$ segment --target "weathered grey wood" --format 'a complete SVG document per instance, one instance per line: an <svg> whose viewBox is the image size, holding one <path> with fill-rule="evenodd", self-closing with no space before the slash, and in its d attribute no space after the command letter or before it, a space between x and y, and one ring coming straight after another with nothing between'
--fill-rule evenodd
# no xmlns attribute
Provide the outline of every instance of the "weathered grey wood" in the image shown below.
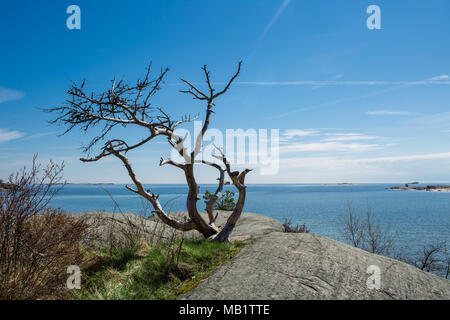
<svg viewBox="0 0 450 320"><path fill-rule="evenodd" d="M224 170L219 165L208 162L195 160L201 151L203 138L208 129L216 98L227 92L234 80L239 76L242 62L239 61L237 70L221 91L217 92L213 89L209 73L205 64L202 69L209 89L207 93L201 91L187 80L181 79L190 89L180 91L192 95L195 99L206 103L206 113L201 132L196 136L194 150L190 154L184 144L186 137L182 138L175 133L176 128L183 123L191 122L197 118L184 117L179 121L175 121L165 112L161 108L152 106L151 97L161 89L160 85L169 69L165 69L156 79L150 79L151 63L147 70L146 75L143 79L139 79L135 85L126 84L123 80L116 82L113 78L111 88L99 94L84 92L85 81L79 86L74 83L68 92L71 99L66 100L66 105L48 109L45 111L59 115L49 123L56 124L65 124L67 128L64 134L69 132L75 128L88 131L100 124L102 128L100 134L95 136L83 151L88 152L101 141L106 140L99 154L93 157L79 159L84 162L95 162L109 156L115 156L123 163L135 187L125 186L131 191L141 196L150 202L160 220L174 229L183 231L198 230L204 237L209 238L218 233L212 213L212 209L223 187L224 181ZM165 212L158 199L158 195L154 194L149 190L145 190L142 183L138 178L126 154L130 151L149 143L157 136L165 136L169 144L184 158L184 163L178 163L170 159L160 161L160 165L169 164L183 170L187 184L189 189L186 202L189 219L185 221L180 221L171 217ZM200 215L197 206L199 187L196 182L194 168L197 163L211 165L220 170L219 185L213 198L208 204L209 223ZM126 127L130 125L137 126L145 129L146 137L134 144L129 143L124 138L106 139L116 125ZM224 232L217 236L217 240L226 241L241 213L245 199L245 190L244 181L235 177L233 182L240 192L237 208L230 217ZM230 167L226 164L228 174L230 175Z"/></svg>

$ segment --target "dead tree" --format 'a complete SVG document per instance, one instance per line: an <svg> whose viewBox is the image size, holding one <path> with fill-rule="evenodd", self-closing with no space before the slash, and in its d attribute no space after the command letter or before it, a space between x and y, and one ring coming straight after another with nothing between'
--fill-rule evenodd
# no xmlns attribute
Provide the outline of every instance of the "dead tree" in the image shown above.
<svg viewBox="0 0 450 320"><path fill-rule="evenodd" d="M86 93L84 89L85 81L79 86L74 82L68 91L70 97L63 106L47 109L46 111L57 115L56 119L50 120L50 124L61 124L67 126L65 134L76 128L89 132L96 126L101 126L101 130L84 149L84 153L89 153L97 143L104 141L101 151L96 156L79 159L84 162L95 162L109 156L113 156L119 159L125 167L135 187L125 186L131 191L143 197L151 203L157 216L166 224L178 230L187 231L195 229L208 238L212 237L220 241L227 241L243 209L246 194L245 177L249 169L240 172L231 170L230 165L221 149L217 147L219 163L196 159L202 148L203 137L208 129L216 99L228 91L232 83L239 75L241 67L240 61L237 70L221 91L216 91L213 87L206 65L202 68L208 89L204 92L190 82L184 79L180 79L188 88L180 91L205 104L206 112L201 131L195 139L194 148L190 153L184 144L186 137L180 137L174 132L178 126L196 119L188 116L176 121L160 108L151 104L152 97L160 90L165 76L169 70L161 70L160 75L153 79L150 78L151 63L147 69L145 77L138 80L135 85L129 85L122 80L117 82L114 78L110 89L99 94L93 93ZM132 165L126 154L130 151L150 142L157 136L165 136L168 142L180 155L184 159L182 164L171 159L161 159L160 166L168 164L183 170L188 187L187 204L188 220L180 221L168 215L164 210L158 199L158 195L145 188L136 175ZM199 198L199 190L194 173L195 165L210 165L219 171L218 187L213 197L207 204L208 222L200 215L197 206ZM220 230L214 225L215 219L212 209L225 184L225 172L239 192L236 208L229 217L225 226ZM147 134L139 141L133 144L122 138L110 139L111 130L119 126L138 126L147 130Z"/></svg>
<svg viewBox="0 0 450 320"><path fill-rule="evenodd" d="M377 254L384 255L389 255L392 251L394 249L395 235L391 230L389 225L384 227L374 221L374 217L370 209L368 207L364 218L362 217L352 208L351 203L348 203L348 211L347 216L340 217L341 233L345 240L355 247Z"/></svg>
<svg viewBox="0 0 450 320"><path fill-rule="evenodd" d="M429 272L434 272L438 271L446 278L448 278L450 261L448 258L447 247L446 242L438 242L430 244L424 245L422 255L419 255L416 259L412 260L412 264L418 268L424 271Z"/></svg>

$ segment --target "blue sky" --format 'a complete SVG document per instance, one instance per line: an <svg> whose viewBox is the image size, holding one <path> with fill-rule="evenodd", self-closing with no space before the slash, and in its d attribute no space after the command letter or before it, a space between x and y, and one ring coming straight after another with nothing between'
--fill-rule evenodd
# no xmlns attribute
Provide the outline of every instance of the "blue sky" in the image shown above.
<svg viewBox="0 0 450 320"><path fill-rule="evenodd" d="M207 63L215 82L226 81L234 71L238 60L244 60L241 75L230 91L217 102L212 127L222 130L229 128L279 129L282 138L279 173L265 177L256 171L247 177L249 183L367 182L450 181L450 28L448 24L449 0L412 1L243 0L147 1L22 1L2 0L0 4L0 179L29 163L36 152L43 163L50 159L66 162L65 178L73 182L129 182L124 169L114 158L87 164L77 161L82 154L78 148L90 137L78 131L62 137L58 136L64 128L47 126L46 120L51 119L38 108L61 105L71 80L80 81L86 77L88 88L101 91L115 75L133 81L143 74L145 66L151 61L156 68L167 67L171 69L164 88L155 100L175 117L202 112L204 107L181 93L180 76L198 83L203 80L200 67ZM168 147L161 141L129 156L142 180L149 183L183 183L183 176L174 168L159 168L159 157L168 153ZM381 30L368 30L366 8L372 3L381 7ZM66 9L71 3L81 7L81 30L68 30ZM202 168L197 179L201 182L214 182L215 173ZM137 134L131 129L126 135Z"/></svg>

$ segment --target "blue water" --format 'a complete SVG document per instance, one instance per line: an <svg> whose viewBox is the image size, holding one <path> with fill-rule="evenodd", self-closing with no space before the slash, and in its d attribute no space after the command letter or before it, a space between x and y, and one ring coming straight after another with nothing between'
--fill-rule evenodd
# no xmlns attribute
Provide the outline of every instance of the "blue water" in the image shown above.
<svg viewBox="0 0 450 320"><path fill-rule="evenodd" d="M282 221L286 218L291 218L294 223L306 223L311 232L341 240L339 218L346 214L349 201L353 208L363 213L369 208L378 222L384 226L390 225L391 230L397 234L397 246L409 252L418 252L424 244L443 240L450 243L450 193L418 191L403 191L387 190L392 184L325 185L313 184L271 185L248 185L247 190L247 199L244 211L263 214ZM145 207L144 201L120 185L67 185L52 201L53 206L61 207L70 212L79 212L99 210L117 211L114 203L104 189L110 193L123 211L141 213ZM187 185L151 185L151 191L160 195L160 202L166 206L166 211L174 211L185 210ZM215 190L216 185L201 185L201 191ZM198 202L200 210L204 210L204 204L202 200ZM233 190L232 186L226 188Z"/></svg>

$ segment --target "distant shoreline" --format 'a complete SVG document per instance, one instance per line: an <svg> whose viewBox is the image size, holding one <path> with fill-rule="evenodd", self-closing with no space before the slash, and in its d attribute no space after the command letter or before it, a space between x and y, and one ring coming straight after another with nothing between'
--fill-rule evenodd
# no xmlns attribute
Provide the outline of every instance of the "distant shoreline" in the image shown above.
<svg viewBox="0 0 450 320"><path fill-rule="evenodd" d="M374 185L405 185L405 183L396 181L397 182L386 182L332 182L328 183L324 182L314 182L282 183L248 183L248 185L256 185L254 186L263 185L307 185L342 186L353 186L373 184ZM103 182L97 183L85 183L71 182L67 182L66 185L129 185L131 182L121 183L107 183ZM420 184L423 185L428 183L433 184L449 184L450 186L450 181L428 181L426 182L416 182L408 183L408 185ZM145 182L142 184L149 185L186 185L186 183L165 183ZM200 182L197 184L203 185L214 184L213 182Z"/></svg>
<svg viewBox="0 0 450 320"><path fill-rule="evenodd" d="M438 192L450 192L450 186L431 185L424 187L412 187L405 185L407 186L399 187L392 187L388 189L391 190L400 190L419 191Z"/></svg>

